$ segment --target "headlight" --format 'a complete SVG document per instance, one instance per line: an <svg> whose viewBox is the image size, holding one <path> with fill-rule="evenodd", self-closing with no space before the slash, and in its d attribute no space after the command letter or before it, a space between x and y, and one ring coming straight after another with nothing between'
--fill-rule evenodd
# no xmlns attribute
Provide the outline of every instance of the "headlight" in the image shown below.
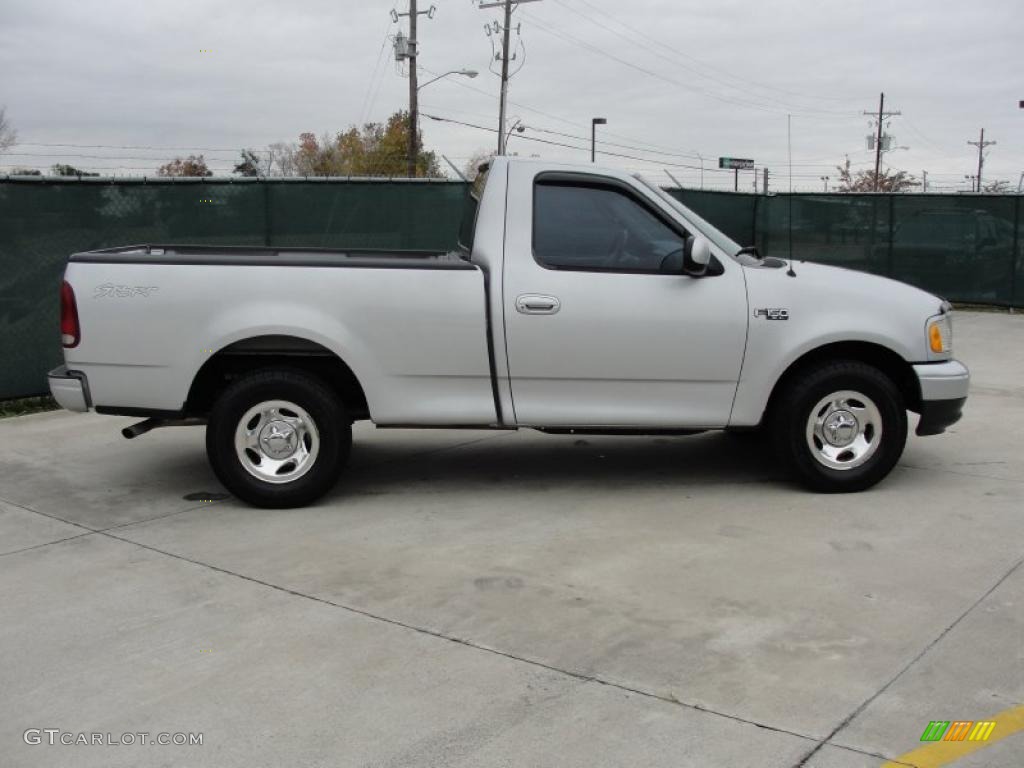
<svg viewBox="0 0 1024 768"><path fill-rule="evenodd" d="M926 326L928 349L934 355L945 355L951 353L952 349L953 336L952 317L951 313L947 312L929 319Z"/></svg>

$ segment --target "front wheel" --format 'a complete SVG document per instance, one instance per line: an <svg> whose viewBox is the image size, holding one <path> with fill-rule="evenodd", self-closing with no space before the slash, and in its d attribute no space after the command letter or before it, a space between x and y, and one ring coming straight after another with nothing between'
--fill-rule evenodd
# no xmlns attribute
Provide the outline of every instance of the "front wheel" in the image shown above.
<svg viewBox="0 0 1024 768"><path fill-rule="evenodd" d="M206 433L206 444L209 461L217 477L232 494L254 506L277 508L298 507L311 503L331 489L348 457L351 444L351 425L338 398L319 380L299 371L269 369L247 375L227 388L217 400L211 412Z"/></svg>
<svg viewBox="0 0 1024 768"><path fill-rule="evenodd" d="M898 388L882 371L858 361L832 361L806 370L785 384L789 390L782 393L774 415L773 435L776 450L801 482L812 490L823 492L853 492L873 486L888 474L902 455L907 435L907 419L904 401Z"/></svg>

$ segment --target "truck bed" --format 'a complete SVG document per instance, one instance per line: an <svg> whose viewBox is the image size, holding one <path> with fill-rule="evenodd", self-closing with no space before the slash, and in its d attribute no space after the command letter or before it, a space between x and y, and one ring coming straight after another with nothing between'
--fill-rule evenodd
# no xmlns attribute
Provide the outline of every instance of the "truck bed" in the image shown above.
<svg viewBox="0 0 1024 768"><path fill-rule="evenodd" d="M285 338L316 345L345 362L364 389L370 415L377 424L430 424L487 425L496 422L487 339L486 290L483 271L454 254L422 251L343 250L210 246L142 245L78 253L71 257L64 276L76 295L81 328L81 343L65 351L66 365L87 375L93 407L117 411L181 411L197 373L212 358L243 342L257 349L269 338L276 346Z"/></svg>
<svg viewBox="0 0 1024 768"><path fill-rule="evenodd" d="M70 258L70 262L113 264L209 265L223 266L232 265L263 266L334 267L393 269L473 270L473 266L458 252L445 252L414 250L356 249L326 249L302 247L266 247L142 244L76 253Z"/></svg>

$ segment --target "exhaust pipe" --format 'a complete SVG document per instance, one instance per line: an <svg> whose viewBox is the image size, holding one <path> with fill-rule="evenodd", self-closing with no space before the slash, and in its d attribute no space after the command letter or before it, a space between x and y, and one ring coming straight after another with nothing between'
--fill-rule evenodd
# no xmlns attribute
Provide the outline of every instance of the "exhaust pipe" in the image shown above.
<svg viewBox="0 0 1024 768"><path fill-rule="evenodd" d="M121 430L122 435L127 439L133 439L152 430L153 429L162 425L164 420L154 418L150 418Z"/></svg>
<svg viewBox="0 0 1024 768"><path fill-rule="evenodd" d="M171 426L194 426L206 424L206 419L197 418L177 419L165 419L153 417L144 420L121 430L122 435L127 439L133 439L150 431L156 428Z"/></svg>

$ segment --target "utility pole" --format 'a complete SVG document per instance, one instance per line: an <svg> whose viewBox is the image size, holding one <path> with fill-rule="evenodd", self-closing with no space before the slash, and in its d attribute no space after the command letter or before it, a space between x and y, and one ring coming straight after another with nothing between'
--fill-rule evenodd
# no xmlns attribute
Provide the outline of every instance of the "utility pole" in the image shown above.
<svg viewBox="0 0 1024 768"><path fill-rule="evenodd" d="M928 174L927 170L922 170L922 192L927 194L928 188L928 183L927 178Z"/></svg>
<svg viewBox="0 0 1024 768"><path fill-rule="evenodd" d="M418 44L417 31L417 21L418 17L417 0L409 0L409 41L410 47L409 70L409 119L410 123L408 149L408 175L414 178L417 174L418 140L418 94L417 49Z"/></svg>
<svg viewBox="0 0 1024 768"><path fill-rule="evenodd" d="M763 194L767 195L768 191L769 171L766 166L763 170Z"/></svg>
<svg viewBox="0 0 1024 768"><path fill-rule="evenodd" d="M876 152L874 178L874 191L878 193L880 184L881 160L882 149L883 129L884 120L889 117L901 115L900 111L884 112L884 91L880 96L879 108L877 114L877 129L875 141L875 148ZM864 111L863 114L874 116L873 112Z"/></svg>
<svg viewBox="0 0 1024 768"><path fill-rule="evenodd" d="M607 118L596 117L592 119L591 155L591 163L596 162L596 125L607 125Z"/></svg>
<svg viewBox="0 0 1024 768"><path fill-rule="evenodd" d="M431 5L427 11L417 11L417 0L409 0L409 10L405 13L399 13L394 10L390 11L392 18L396 23L401 16L409 16L409 38L403 41L400 35L395 40L395 56L398 61L405 60L409 61L409 119L408 156L408 177L415 177L417 173L418 145L418 50L417 29L418 15L423 14L432 19L437 7Z"/></svg>
<svg viewBox="0 0 1024 768"><path fill-rule="evenodd" d="M502 43L500 57L501 65L501 84L499 108L498 147L497 155L502 156L506 154L506 135L505 128L507 95L509 76L509 63L512 58L510 50L511 18L513 10L522 2L534 2L539 0L498 0L491 2L480 2L478 8L483 9L503 6Z"/></svg>
<svg viewBox="0 0 1024 768"><path fill-rule="evenodd" d="M504 14L503 33L500 101L499 112L499 137L498 156L506 155L505 121L506 117L508 80L508 73L510 57L509 53L512 6L512 0L504 0Z"/></svg>
<svg viewBox="0 0 1024 768"><path fill-rule="evenodd" d="M985 141L984 134L984 127L980 132L980 137L978 141L967 141L968 145L978 146L978 168L976 178L976 191L981 193L982 185L982 173L984 158L984 149L989 146L997 144L997 141Z"/></svg>

